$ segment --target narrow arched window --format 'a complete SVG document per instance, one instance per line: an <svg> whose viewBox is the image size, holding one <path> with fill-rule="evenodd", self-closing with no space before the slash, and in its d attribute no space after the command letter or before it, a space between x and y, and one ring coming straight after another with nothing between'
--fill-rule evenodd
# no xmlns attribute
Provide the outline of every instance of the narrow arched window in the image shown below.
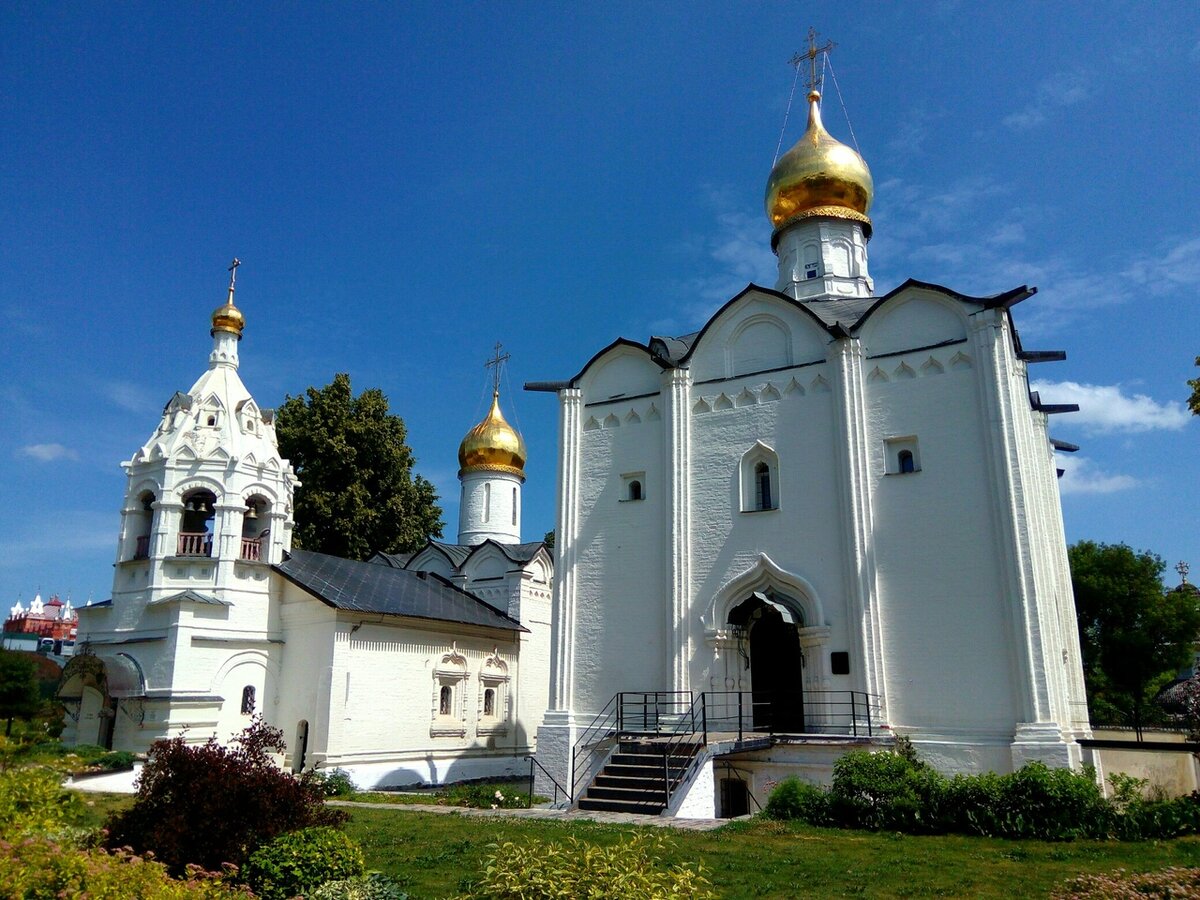
<svg viewBox="0 0 1200 900"><path fill-rule="evenodd" d="M916 472L914 456L910 450L901 450L898 455L897 461L898 465L898 471L901 473L911 473Z"/></svg>
<svg viewBox="0 0 1200 900"><path fill-rule="evenodd" d="M483 713L485 717L495 717L495 689L489 688L484 691L484 708Z"/></svg>
<svg viewBox="0 0 1200 900"><path fill-rule="evenodd" d="M484 484L484 505L482 521L486 523L490 518L490 484Z"/></svg>
<svg viewBox="0 0 1200 900"><path fill-rule="evenodd" d="M512 525L515 526L519 523L517 521L518 515L518 491L515 486L512 490Z"/></svg>
<svg viewBox="0 0 1200 900"><path fill-rule="evenodd" d="M629 500L639 500L643 499L641 481L634 480L629 483Z"/></svg>
<svg viewBox="0 0 1200 900"><path fill-rule="evenodd" d="M452 689L449 685L444 685L440 688L439 697L439 715L444 716L450 716L452 713Z"/></svg>
<svg viewBox="0 0 1200 900"><path fill-rule="evenodd" d="M251 715L255 712L256 689L254 685L248 685L243 688L240 713L246 715Z"/></svg>
<svg viewBox="0 0 1200 900"><path fill-rule="evenodd" d="M761 461L755 465L754 472L755 498L755 510L768 510L774 508L771 479L771 470L767 463Z"/></svg>

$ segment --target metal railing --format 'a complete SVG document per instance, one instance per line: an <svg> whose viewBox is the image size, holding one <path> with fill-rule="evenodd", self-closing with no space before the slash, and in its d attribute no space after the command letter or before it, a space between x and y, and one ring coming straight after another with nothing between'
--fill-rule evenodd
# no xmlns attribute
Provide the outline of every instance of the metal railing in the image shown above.
<svg viewBox="0 0 1200 900"><path fill-rule="evenodd" d="M665 732L673 732L681 722L695 723L691 719L695 696L689 691L654 691L650 692L623 692L616 695L618 721L617 730L622 734L640 734L659 735Z"/></svg>
<svg viewBox="0 0 1200 900"><path fill-rule="evenodd" d="M530 755L526 757L530 763L530 782L528 804L529 809L533 806L535 766L550 780L554 787L553 804L557 807L559 792L561 791L569 804L572 802L572 796L566 789L562 787L550 772L533 756Z"/></svg>
<svg viewBox="0 0 1200 900"><path fill-rule="evenodd" d="M138 560L147 559L149 555L150 535L143 535L136 538L134 554L133 559Z"/></svg>
<svg viewBox="0 0 1200 900"><path fill-rule="evenodd" d="M205 532L195 533L189 533L181 532L178 537L177 555L182 556L206 557L211 556L212 542L212 536Z"/></svg>
<svg viewBox="0 0 1200 900"><path fill-rule="evenodd" d="M739 741L750 735L806 734L851 737L869 737L879 734L882 723L881 704L876 696L865 692L848 690L844 691L802 691L786 695L764 691L708 692L706 711L709 732L736 734Z"/></svg>
<svg viewBox="0 0 1200 900"><path fill-rule="evenodd" d="M242 560L257 561L261 560L261 539L241 538L241 553L240 557Z"/></svg>
<svg viewBox="0 0 1200 900"><path fill-rule="evenodd" d="M602 762L615 742L618 731L620 700L622 694L615 694L602 710L594 718L587 728L582 732L572 748L571 757L570 795L572 799L580 795L580 782L585 779L589 784L599 768L597 761Z"/></svg>
<svg viewBox="0 0 1200 900"><path fill-rule="evenodd" d="M706 694L702 693L690 703L685 715L679 717L674 730L662 745L664 786L664 807L669 809L672 797L678 788L685 783L700 756L699 750L708 744L708 727L706 711ZM671 760L686 757L687 763L672 776Z"/></svg>

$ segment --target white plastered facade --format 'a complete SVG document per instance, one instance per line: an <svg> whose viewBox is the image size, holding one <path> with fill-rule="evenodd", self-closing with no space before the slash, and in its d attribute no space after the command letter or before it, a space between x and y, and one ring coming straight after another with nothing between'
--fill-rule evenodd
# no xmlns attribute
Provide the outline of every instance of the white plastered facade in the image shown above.
<svg viewBox="0 0 1200 900"><path fill-rule="evenodd" d="M1066 767L1080 765L1078 738L1090 734L1048 415L1034 407L1009 308L1032 291L1014 291L1000 298L968 298L943 288L912 281L873 301L860 224L815 217L793 225L779 235L780 292L751 285L713 316L682 353L620 339L601 352L559 390L559 480L551 702L539 734L539 759L564 785L569 781L570 749L584 727L618 691L750 691L750 672L740 659L730 613L757 591L785 595L801 620L797 629L803 660L787 677L807 690L866 692L879 702L885 731L910 737L924 756L946 771L1010 770L1034 758ZM804 247L817 246L817 277L803 278ZM754 486L766 467L773 496L764 508ZM644 498L632 502L624 491L630 473L639 473ZM834 675L834 653L848 656L848 672Z"/></svg>
<svg viewBox="0 0 1200 900"><path fill-rule="evenodd" d="M417 617L356 612L329 604L276 569L291 545L296 474L279 454L271 410L260 410L238 376L238 335L216 329L208 369L189 391L172 397L154 434L124 466L128 475L111 600L81 609L79 643L83 648L60 692L69 710L63 739L144 753L156 739L183 736L190 742L227 741L259 714L283 731L289 748L282 763L292 769L344 767L361 787L391 786L527 773L537 725L547 705L552 559L541 543L517 553L490 540L464 551L458 567L431 545L408 561L408 570L436 572L526 626L504 628Z"/></svg>

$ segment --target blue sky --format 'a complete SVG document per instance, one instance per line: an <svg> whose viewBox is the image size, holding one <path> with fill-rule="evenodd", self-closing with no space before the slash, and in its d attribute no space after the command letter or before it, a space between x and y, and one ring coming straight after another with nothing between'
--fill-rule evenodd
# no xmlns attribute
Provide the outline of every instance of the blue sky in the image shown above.
<svg viewBox="0 0 1200 900"><path fill-rule="evenodd" d="M154 429L163 404L206 367L209 312L223 300L228 260L240 256L238 300L247 317L241 375L264 407L347 370L357 389L380 386L406 421L420 471L440 488L449 538L457 527L456 445L486 408L485 360L497 340L513 355L503 405L530 445L524 533L535 538L554 525L555 398L519 392L522 381L568 377L614 337L689 332L748 281L772 285L775 271L762 199L793 81L788 61L812 25L839 44L832 60L853 131L877 183L870 267L880 294L912 275L972 294L1034 283L1040 292L1014 311L1026 348L1067 350L1068 361L1031 369L1046 402L1080 402L1082 413L1054 418L1054 436L1082 445L1062 483L1068 538L1122 541L1197 565L1197 425L1183 404L1199 347L1200 225L1196 224L1200 10L1194 4L804 3L434 4L5 4L0 7L0 309L7 326L0 397L0 601L37 592L108 597L126 460ZM850 128L828 84L825 123L845 142ZM800 106L791 113L785 148L804 127Z"/></svg>

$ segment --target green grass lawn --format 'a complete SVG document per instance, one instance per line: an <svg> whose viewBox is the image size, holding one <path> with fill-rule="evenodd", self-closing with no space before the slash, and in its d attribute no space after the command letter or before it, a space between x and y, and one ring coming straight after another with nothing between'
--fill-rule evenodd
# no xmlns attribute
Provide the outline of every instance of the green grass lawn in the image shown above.
<svg viewBox="0 0 1200 900"><path fill-rule="evenodd" d="M1142 872L1171 865L1200 866L1200 839L1137 843L1097 842L1049 843L945 836L919 837L833 830L764 821L738 822L714 832L666 832L674 847L664 863L703 863L712 882L723 897L982 897L1045 896L1076 874L1106 872L1120 867ZM489 819L360 808L352 810L347 832L363 845L368 865L398 879L415 900L449 897L476 877L488 845L492 841L577 838L599 844L613 843L633 829L581 822L563 823L504 818Z"/></svg>
<svg viewBox="0 0 1200 900"><path fill-rule="evenodd" d="M1118 868L1145 872L1169 866L1200 866L1200 838L1134 843L1081 841L1064 843L1000 840L951 836L921 837L821 829L755 819L734 823L712 832L664 831L673 848L665 863L703 863L714 886L724 898L784 897L1044 897L1076 874L1108 872ZM476 878L489 844L495 841L561 840L570 835L595 844L612 844L635 829L582 822L537 821L512 817L482 818L387 809L351 808L347 832L363 846L368 866L398 879L415 900L450 897ZM90 819L98 825L108 813L132 803L131 796L84 793Z"/></svg>

